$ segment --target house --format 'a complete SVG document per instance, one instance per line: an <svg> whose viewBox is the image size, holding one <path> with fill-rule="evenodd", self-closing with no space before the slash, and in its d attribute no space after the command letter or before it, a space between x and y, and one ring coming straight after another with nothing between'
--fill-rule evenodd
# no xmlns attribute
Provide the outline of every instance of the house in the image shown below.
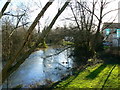
<svg viewBox="0 0 120 90"><path fill-rule="evenodd" d="M114 47L116 47L120 46L120 23L104 23L102 29L103 31L104 41L112 43L113 48Z"/></svg>

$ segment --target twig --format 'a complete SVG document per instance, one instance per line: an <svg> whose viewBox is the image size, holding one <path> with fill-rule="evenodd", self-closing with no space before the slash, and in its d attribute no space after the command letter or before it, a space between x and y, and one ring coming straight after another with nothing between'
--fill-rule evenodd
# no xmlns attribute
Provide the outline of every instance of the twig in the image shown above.
<svg viewBox="0 0 120 90"><path fill-rule="evenodd" d="M59 54L67 49L72 47L72 45L60 51L59 52L52 55L49 55L41 58L47 58L58 55Z"/></svg>

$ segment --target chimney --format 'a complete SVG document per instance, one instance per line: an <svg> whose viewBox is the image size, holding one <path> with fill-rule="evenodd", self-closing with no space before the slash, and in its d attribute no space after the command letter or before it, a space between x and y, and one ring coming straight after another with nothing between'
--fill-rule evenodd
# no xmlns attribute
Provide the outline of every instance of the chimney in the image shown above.
<svg viewBox="0 0 120 90"><path fill-rule="evenodd" d="M120 0L118 3L118 23L120 23Z"/></svg>

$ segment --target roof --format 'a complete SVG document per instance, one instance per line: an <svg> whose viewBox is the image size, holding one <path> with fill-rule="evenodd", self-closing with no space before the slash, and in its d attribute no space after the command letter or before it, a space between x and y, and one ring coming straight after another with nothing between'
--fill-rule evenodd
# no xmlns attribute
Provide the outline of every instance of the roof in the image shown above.
<svg viewBox="0 0 120 90"><path fill-rule="evenodd" d="M120 28L120 23L104 23L103 25L103 29L110 28Z"/></svg>

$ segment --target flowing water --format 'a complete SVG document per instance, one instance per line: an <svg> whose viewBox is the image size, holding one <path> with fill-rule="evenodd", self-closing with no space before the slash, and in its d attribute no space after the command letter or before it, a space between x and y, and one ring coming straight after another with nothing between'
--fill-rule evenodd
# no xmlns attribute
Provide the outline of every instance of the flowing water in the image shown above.
<svg viewBox="0 0 120 90"><path fill-rule="evenodd" d="M70 68L71 70L72 66L73 63L71 58L68 58L69 53L68 50L66 50L61 53L56 55L55 53L58 53L62 50L58 48L52 49L54 48L49 48L45 50L40 50L33 53L27 58L23 64L19 67L17 71L16 71L12 74L11 75L3 86L3 88L8 88L6 87L10 88L20 85L22 85L22 87L26 87L26 88L30 86L31 85L36 85L34 84L41 85L45 85L49 83L50 82L56 82L60 80L64 77L71 73ZM52 55L51 57L47 57L51 55Z"/></svg>

